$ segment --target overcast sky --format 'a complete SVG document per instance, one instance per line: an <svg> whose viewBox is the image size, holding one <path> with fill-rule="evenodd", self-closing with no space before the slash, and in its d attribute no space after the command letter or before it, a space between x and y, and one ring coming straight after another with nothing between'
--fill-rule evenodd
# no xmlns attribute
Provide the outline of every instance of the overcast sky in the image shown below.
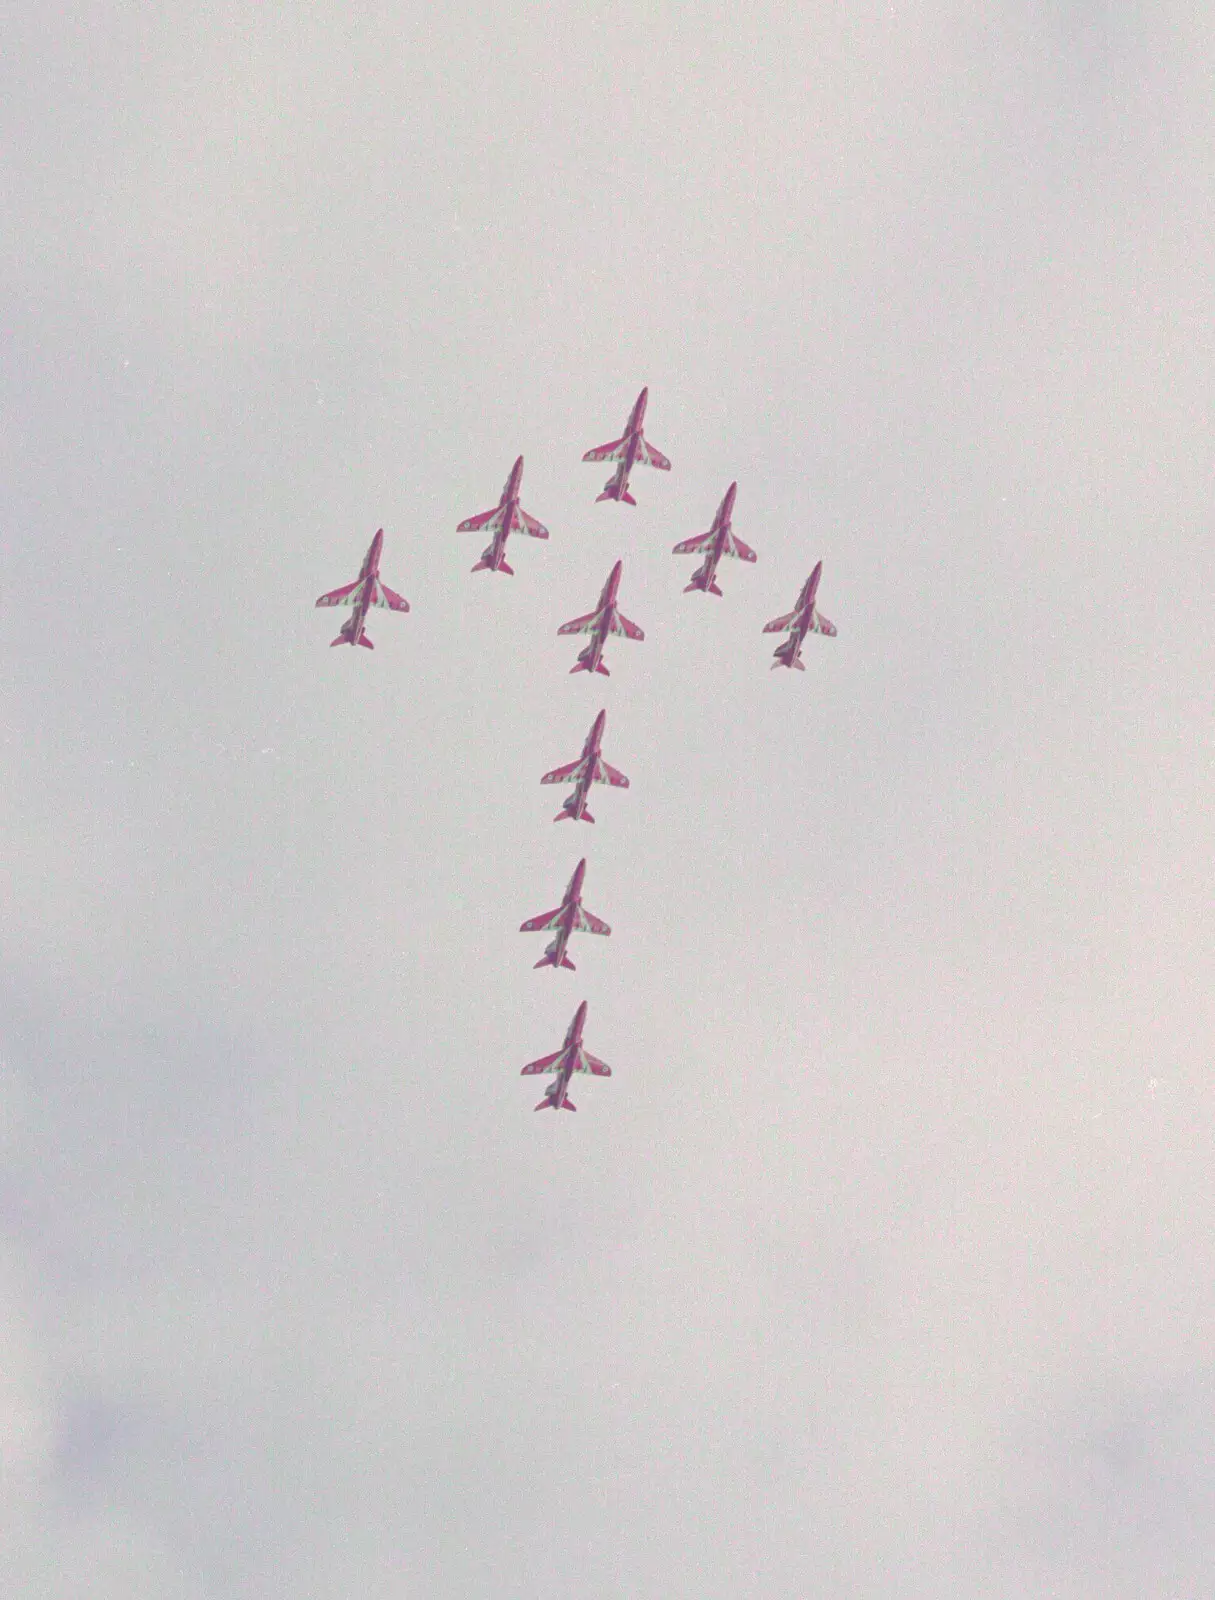
<svg viewBox="0 0 1215 1600"><path fill-rule="evenodd" d="M1203 1600L1215 1592L1215 1118L1212 1114L1212 321L1215 27L1182 3L608 4L91 4L10 7L0 86L3 343L0 394L0 1591L27 1600ZM339 619L312 601L353 576L380 525L386 578L413 610L370 618L375 651L328 649ZM629 791L595 791L596 825L556 826L542 772L574 758L597 710ZM614 1075L575 1083L576 1116L537 1115L522 1063L555 1049L582 998L588 1044ZM455 525L491 505L521 452L524 505L553 536L510 545L516 577L469 572L485 541ZM614 933L573 943L577 972L532 971L545 941L517 926L553 904L585 852L585 903ZM555 629L590 606L618 557L622 608L647 638L608 646L609 678L568 677L579 644ZM636 508L594 501L608 471L579 457L618 432L648 383L647 434L674 470L635 472ZM764 622L786 610L817 559L836 638L806 641L806 673L772 673ZM702 530L736 478L735 527L759 562L722 564L723 599L681 592L695 563L670 547Z"/></svg>

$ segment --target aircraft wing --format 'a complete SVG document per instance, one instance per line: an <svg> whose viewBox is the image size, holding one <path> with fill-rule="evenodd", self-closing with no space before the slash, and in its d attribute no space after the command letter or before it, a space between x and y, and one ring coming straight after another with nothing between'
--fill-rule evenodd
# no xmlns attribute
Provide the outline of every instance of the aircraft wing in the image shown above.
<svg viewBox="0 0 1215 1600"><path fill-rule="evenodd" d="M763 632L767 633L787 631L794 623L797 613L791 612L772 621L765 625Z"/></svg>
<svg viewBox="0 0 1215 1600"><path fill-rule="evenodd" d="M625 788L629 787L629 780L624 774L599 757L596 763L594 782L606 783L611 786Z"/></svg>
<svg viewBox="0 0 1215 1600"><path fill-rule="evenodd" d="M638 460L652 467L668 471L672 468L668 458L642 438L639 442L637 456Z"/></svg>
<svg viewBox="0 0 1215 1600"><path fill-rule="evenodd" d="M357 592L361 587L362 580L357 579L352 583L344 586L321 596L314 604L318 607L328 607L355 604L357 597Z"/></svg>
<svg viewBox="0 0 1215 1600"><path fill-rule="evenodd" d="M562 908L560 907L529 919L522 924L519 931L529 932L534 931L549 931L555 927L560 916Z"/></svg>
<svg viewBox="0 0 1215 1600"><path fill-rule="evenodd" d="M837 633L835 626L827 619L815 610L810 622L809 631L829 637L835 637Z"/></svg>
<svg viewBox="0 0 1215 1600"><path fill-rule="evenodd" d="M401 596L378 580L375 586L375 591L371 604L375 607L385 608L400 612L408 612L410 608L408 602Z"/></svg>
<svg viewBox="0 0 1215 1600"><path fill-rule="evenodd" d="M757 559L755 551L731 533L727 537L725 549L728 555L746 562L754 563Z"/></svg>
<svg viewBox="0 0 1215 1600"><path fill-rule="evenodd" d="M581 774L583 767L583 757L578 760L555 769L544 775L540 781L544 784L555 784L577 779Z"/></svg>
<svg viewBox="0 0 1215 1600"><path fill-rule="evenodd" d="M461 532L478 530L491 526L495 532L502 508L500 506L464 520L459 524L457 531Z"/></svg>
<svg viewBox="0 0 1215 1600"><path fill-rule="evenodd" d="M581 459L585 462L615 461L622 459L625 453L627 444L627 437L623 437L587 451Z"/></svg>
<svg viewBox="0 0 1215 1600"><path fill-rule="evenodd" d="M602 935L609 935L611 931L609 925L584 909L580 908L576 924L576 931L579 931Z"/></svg>
<svg viewBox="0 0 1215 1600"><path fill-rule="evenodd" d="M545 540L549 538L549 532L545 526L525 512L520 510L519 514L522 531L532 537Z"/></svg>
<svg viewBox="0 0 1215 1600"><path fill-rule="evenodd" d="M551 1054L544 1056L525 1065L521 1070L521 1075L536 1075L544 1073L554 1067L560 1060L563 1054L562 1049Z"/></svg>
<svg viewBox="0 0 1215 1600"><path fill-rule="evenodd" d="M708 548L713 540L715 534L711 531L682 541L674 545L672 553L679 554L698 553Z"/></svg>
<svg viewBox="0 0 1215 1600"><path fill-rule="evenodd" d="M609 629L612 635L623 636L635 641L643 641L645 636L642 629L615 610Z"/></svg>
<svg viewBox="0 0 1215 1600"><path fill-rule="evenodd" d="M592 633L601 613L597 610L594 612L574 619L560 626L558 630L558 635L566 635L578 633Z"/></svg>
<svg viewBox="0 0 1215 1600"><path fill-rule="evenodd" d="M574 1070L588 1072L593 1075L606 1077L611 1076L611 1069L607 1064L587 1051L580 1049Z"/></svg>

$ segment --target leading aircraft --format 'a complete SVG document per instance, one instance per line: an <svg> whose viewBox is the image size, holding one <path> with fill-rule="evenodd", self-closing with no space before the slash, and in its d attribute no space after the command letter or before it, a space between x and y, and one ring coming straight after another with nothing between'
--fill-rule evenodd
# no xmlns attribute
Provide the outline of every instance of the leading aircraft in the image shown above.
<svg viewBox="0 0 1215 1600"><path fill-rule="evenodd" d="M716 570L723 556L735 558L752 563L756 561L756 553L733 534L731 520L737 487L736 481L730 485L715 515L710 530L706 533L683 541L674 546L673 554L704 553L706 557L683 592L698 590L720 596L722 592L716 581Z"/></svg>
<svg viewBox="0 0 1215 1600"><path fill-rule="evenodd" d="M800 654L805 635L811 632L834 638L837 631L834 625L819 613L816 606L816 595L824 562L820 560L803 586L793 611L768 623L764 629L765 633L788 631L789 638L776 649L772 667L782 666L805 670Z"/></svg>
<svg viewBox="0 0 1215 1600"><path fill-rule="evenodd" d="M506 541L512 532L520 532L545 541L550 537L547 528L520 508L519 499L523 460L521 455L515 462L496 507L464 521L458 527L458 532L484 530L491 531L492 541L471 571L490 570L513 575L513 569L505 560Z"/></svg>
<svg viewBox="0 0 1215 1600"><path fill-rule="evenodd" d="M629 478L634 465L639 462L668 472L672 464L664 455L645 441L642 427L648 399L648 387L642 390L631 411L624 434L619 438L585 453L582 459L586 462L612 461L618 464L615 472L596 501L613 499L636 506L636 501L628 491Z"/></svg>
<svg viewBox="0 0 1215 1600"><path fill-rule="evenodd" d="M542 784L554 784L574 780L575 787L554 820L584 820L593 824L594 819L586 808L587 794L592 783L606 783L613 787L628 788L630 783L627 777L601 758L600 747L607 713L604 709L598 714L584 743L581 756L574 762L550 771L541 780Z"/></svg>
<svg viewBox="0 0 1215 1600"><path fill-rule="evenodd" d="M370 649L375 648L363 629L367 613L371 607L387 608L399 612L409 612L409 603L380 580L379 569L384 533L382 527L376 533L362 565L358 578L354 582L323 595L316 602L316 607L354 606L353 614L342 627L338 637L331 641L331 647L343 643L358 644Z"/></svg>
<svg viewBox="0 0 1215 1600"><path fill-rule="evenodd" d="M578 864L570 881L560 907L525 921L519 931L551 931L556 934L541 959L534 964L535 968L547 966L575 969L575 965L566 953L568 943L573 931L585 931L593 934L610 935L611 929L606 923L584 909L581 902L581 891L587 864L584 857Z"/></svg>
<svg viewBox="0 0 1215 1600"><path fill-rule="evenodd" d="M644 640L644 634L640 627L623 617L616 602L622 571L622 560L617 560L604 586L594 611L563 624L558 630L558 636L585 632L591 635L590 643L579 653L576 666L570 669L571 673L584 671L610 675L602 660L602 653L609 635L623 636L635 641Z"/></svg>
<svg viewBox="0 0 1215 1600"><path fill-rule="evenodd" d="M574 1072L584 1072L603 1077L612 1076L610 1067L585 1049L582 1042L582 1034L587 1011L587 1002L583 1001L578 1008L566 1033L564 1042L560 1050L531 1062L522 1069L521 1075L536 1075L555 1068L557 1075L547 1089L544 1098L533 1109L559 1109L576 1110L567 1093L570 1080Z"/></svg>

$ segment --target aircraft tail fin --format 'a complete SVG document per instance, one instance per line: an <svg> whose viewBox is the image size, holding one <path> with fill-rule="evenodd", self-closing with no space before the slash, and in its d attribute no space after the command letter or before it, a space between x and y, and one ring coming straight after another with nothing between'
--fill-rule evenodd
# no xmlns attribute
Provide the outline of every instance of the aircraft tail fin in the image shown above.
<svg viewBox="0 0 1215 1600"><path fill-rule="evenodd" d="M535 1112L544 1109L565 1109L576 1112L576 1107L566 1094L559 1100L552 1095L547 1095L534 1108Z"/></svg>
<svg viewBox="0 0 1215 1600"><path fill-rule="evenodd" d="M604 491L596 497L596 503L609 500L618 500L620 495L614 478L605 485Z"/></svg>
<svg viewBox="0 0 1215 1600"><path fill-rule="evenodd" d="M570 669L571 674L582 671L594 671L603 675L611 675L602 661L593 664L592 646L589 646L579 654L576 665Z"/></svg>
<svg viewBox="0 0 1215 1600"><path fill-rule="evenodd" d="M685 586L684 592L697 591L709 593L721 596L722 592L715 579L706 580L702 572L698 571L693 576L689 584Z"/></svg>
<svg viewBox="0 0 1215 1600"><path fill-rule="evenodd" d="M588 810L583 809L580 818L576 817L572 808L567 806L555 816L554 821L558 822L562 820L583 820L593 824L595 820Z"/></svg>
<svg viewBox="0 0 1215 1600"><path fill-rule="evenodd" d="M626 490L622 489L618 497L619 500L635 507L637 503L634 497Z"/></svg>
<svg viewBox="0 0 1215 1600"><path fill-rule="evenodd" d="M340 644L358 644L372 650L375 646L363 630L356 638L349 623L342 628L337 638L331 641L331 648Z"/></svg>
<svg viewBox="0 0 1215 1600"><path fill-rule="evenodd" d="M534 970L547 966L556 967L560 966L576 970L574 963L564 954L559 961L557 955L557 941L553 941L545 950L544 954L534 965Z"/></svg>
<svg viewBox="0 0 1215 1600"><path fill-rule="evenodd" d="M474 572L482 570L496 570L509 575L514 575L514 570L504 559L499 561L496 568L492 559L492 546L470 570Z"/></svg>

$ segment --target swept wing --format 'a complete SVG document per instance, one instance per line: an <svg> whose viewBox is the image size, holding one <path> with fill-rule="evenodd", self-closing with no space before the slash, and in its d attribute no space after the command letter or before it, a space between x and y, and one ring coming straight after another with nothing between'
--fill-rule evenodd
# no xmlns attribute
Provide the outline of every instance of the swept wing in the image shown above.
<svg viewBox="0 0 1215 1600"><path fill-rule="evenodd" d="M361 589L364 580L356 579L355 581L321 596L315 603L317 607L329 607L355 604L358 598L357 592Z"/></svg>
<svg viewBox="0 0 1215 1600"><path fill-rule="evenodd" d="M643 438L638 441L637 460L654 468L667 471L671 470L671 462Z"/></svg>
<svg viewBox="0 0 1215 1600"><path fill-rule="evenodd" d="M625 454L629 438L625 436L587 451L581 459L585 462L597 462L622 460Z"/></svg>

